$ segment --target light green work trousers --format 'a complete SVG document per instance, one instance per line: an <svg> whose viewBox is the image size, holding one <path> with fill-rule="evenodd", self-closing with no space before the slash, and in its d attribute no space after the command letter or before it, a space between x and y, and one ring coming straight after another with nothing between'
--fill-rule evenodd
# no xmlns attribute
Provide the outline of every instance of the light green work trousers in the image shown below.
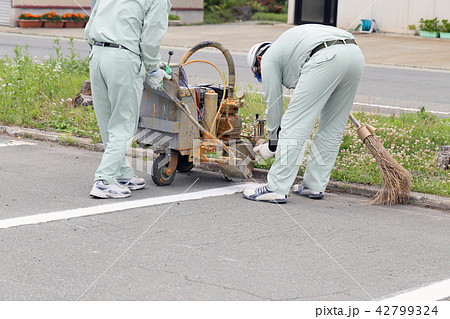
<svg viewBox="0 0 450 319"><path fill-rule="evenodd" d="M297 174L311 133L317 120L320 116L318 130L313 139L311 146L311 155L308 159L303 181L307 187L315 191L325 192L338 153L341 141L352 107L357 88L364 69L364 58L358 46L352 44L331 46L316 52L304 66L289 105L281 120L281 128L274 162L268 174L267 189L282 194L288 194Z"/></svg>
<svg viewBox="0 0 450 319"><path fill-rule="evenodd" d="M95 174L95 181L102 180L109 184L114 184L119 179L128 179L134 177L134 170L129 164L125 154L131 144L137 128L140 106L143 90L143 84L145 77L145 69L139 56L125 49L107 47L93 46L90 57L90 74L93 103L97 120L105 150L100 164Z"/></svg>

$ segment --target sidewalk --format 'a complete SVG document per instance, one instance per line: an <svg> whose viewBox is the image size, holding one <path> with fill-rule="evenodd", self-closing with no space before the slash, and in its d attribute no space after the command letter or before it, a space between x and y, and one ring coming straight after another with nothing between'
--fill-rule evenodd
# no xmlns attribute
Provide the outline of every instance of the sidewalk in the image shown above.
<svg viewBox="0 0 450 319"><path fill-rule="evenodd" d="M385 65L450 70L450 40L442 39L434 39L403 35L379 33L366 34L354 33L356 39L364 54L367 64L381 64ZM267 40L274 41L281 33L294 26L285 24L270 25L266 24L234 23L235 24L180 26L171 26L163 39L162 45L171 48L190 48L200 42L207 40L220 42L234 54L246 54L253 44ZM0 32L67 38L71 37L80 39L84 39L84 29L48 29L44 28L30 29L0 27Z"/></svg>

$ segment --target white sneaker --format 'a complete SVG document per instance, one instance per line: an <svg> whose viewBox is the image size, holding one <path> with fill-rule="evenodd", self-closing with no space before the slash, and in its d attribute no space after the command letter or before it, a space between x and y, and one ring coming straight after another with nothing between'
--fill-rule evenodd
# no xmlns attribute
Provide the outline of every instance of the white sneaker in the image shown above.
<svg viewBox="0 0 450 319"><path fill-rule="evenodd" d="M306 187L303 182L299 182L299 183L293 186L292 189L293 193L298 195L307 197L313 199L322 199L324 196L323 192L320 192L314 191Z"/></svg>
<svg viewBox="0 0 450 319"><path fill-rule="evenodd" d="M125 198L131 196L131 192L130 189L117 183L115 184L105 184L102 179L94 182L94 184L90 193L91 196L99 198Z"/></svg>
<svg viewBox="0 0 450 319"><path fill-rule="evenodd" d="M275 203L286 203L287 201L287 195L276 193L268 190L266 186L264 186L254 189L253 188L245 189L243 193L244 197L245 198L250 200L266 202Z"/></svg>
<svg viewBox="0 0 450 319"><path fill-rule="evenodd" d="M129 190L138 190L144 188L146 185L145 179L135 176L130 179L126 180L127 179L118 179L117 181L120 185L128 187Z"/></svg>

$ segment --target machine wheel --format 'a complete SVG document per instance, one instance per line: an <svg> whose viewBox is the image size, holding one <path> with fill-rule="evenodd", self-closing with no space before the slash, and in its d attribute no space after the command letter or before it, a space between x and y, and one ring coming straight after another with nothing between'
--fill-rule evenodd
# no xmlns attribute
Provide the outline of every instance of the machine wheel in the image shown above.
<svg viewBox="0 0 450 319"><path fill-rule="evenodd" d="M167 175L167 170L169 166L169 163L166 164L159 168L158 167L160 162L164 160L166 156L165 154L160 154L154 161L152 168L152 179L155 184L159 186L166 186L171 184L175 178L176 173L176 169L169 175Z"/></svg>
<svg viewBox="0 0 450 319"><path fill-rule="evenodd" d="M193 162L189 162L189 155L183 155L178 157L177 170L182 173L188 172L192 170L194 166L194 164Z"/></svg>

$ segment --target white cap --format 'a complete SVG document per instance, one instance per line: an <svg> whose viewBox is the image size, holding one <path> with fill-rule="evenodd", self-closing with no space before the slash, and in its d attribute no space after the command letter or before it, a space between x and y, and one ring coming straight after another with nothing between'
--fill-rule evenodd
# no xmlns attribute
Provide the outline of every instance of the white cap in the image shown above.
<svg viewBox="0 0 450 319"><path fill-rule="evenodd" d="M268 41L265 42L259 43L258 43L253 46L250 50L247 57L247 62L252 71L255 75L256 77L257 72L256 63L257 57L264 51L269 48L272 43Z"/></svg>

